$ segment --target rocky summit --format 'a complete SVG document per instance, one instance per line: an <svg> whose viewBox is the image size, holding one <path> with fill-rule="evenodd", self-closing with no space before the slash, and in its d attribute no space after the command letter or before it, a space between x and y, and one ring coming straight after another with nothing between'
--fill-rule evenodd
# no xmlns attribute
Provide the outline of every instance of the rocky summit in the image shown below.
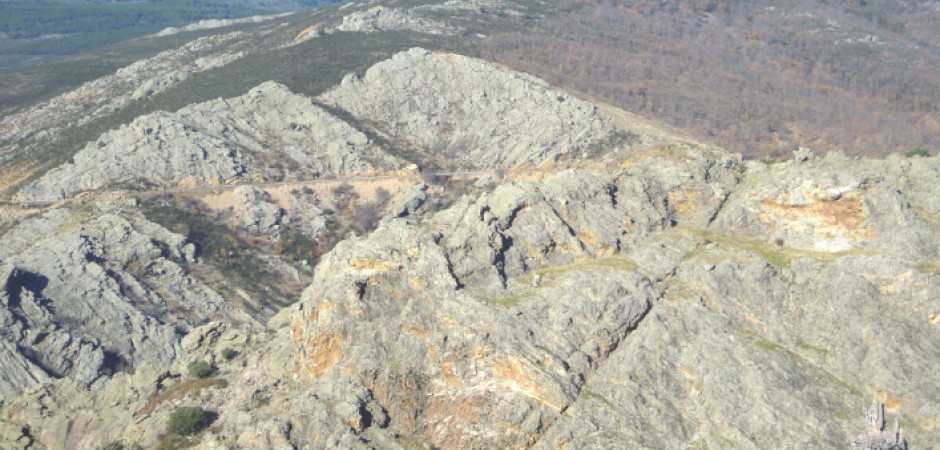
<svg viewBox="0 0 940 450"><path fill-rule="evenodd" d="M241 54L228 58L190 42L177 66L163 53L55 99L83 98L61 114L85 109L140 112L85 141L68 160L42 170L15 158L0 164L9 197L0 207L0 448L30 449L147 448L253 449L674 448L934 448L940 440L940 196L940 158L897 154L879 160L800 148L779 160L750 160L603 102L480 58L427 46L397 49L315 91L271 81L256 83L239 93L149 112L138 106L230 69L247 77L238 64L305 48L325 48L390 34L403 41L414 33L448 39L538 14L523 3L449 2L432 5L352 3L316 14L240 22L217 31ZM28 136L71 132L54 118L53 102L5 116L2 129ZM186 73L142 85L126 82L131 74ZM122 105L83 97L103 85ZM37 147L8 139L9 155L27 155ZM214 57L212 67L191 66L196 48ZM169 34L201 33L195 42L213 42L215 27ZM240 47L238 32L264 40ZM42 118L29 130L28 112ZM310 65L309 77L330 68ZM22 177L10 167L39 171Z"/></svg>

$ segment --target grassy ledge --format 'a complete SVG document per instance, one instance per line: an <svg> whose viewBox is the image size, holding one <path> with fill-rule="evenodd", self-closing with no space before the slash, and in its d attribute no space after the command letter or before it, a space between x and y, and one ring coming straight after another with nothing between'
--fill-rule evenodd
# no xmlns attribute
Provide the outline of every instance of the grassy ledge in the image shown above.
<svg viewBox="0 0 940 450"><path fill-rule="evenodd" d="M795 259L810 258L818 261L829 262L845 256L875 255L879 252L867 249L855 249L838 252L822 252L775 245L768 243L761 239L729 235L708 230L682 227L677 227L677 231L690 233L700 240L718 244L719 248L748 252L758 256L779 269L789 269ZM700 247L686 255L686 260L702 255L705 251L704 247Z"/></svg>

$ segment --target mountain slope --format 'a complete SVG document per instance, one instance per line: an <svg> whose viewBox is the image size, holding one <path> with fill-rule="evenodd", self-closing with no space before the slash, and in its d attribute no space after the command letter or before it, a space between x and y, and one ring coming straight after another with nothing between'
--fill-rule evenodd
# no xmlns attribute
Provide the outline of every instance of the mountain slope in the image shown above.
<svg viewBox="0 0 940 450"><path fill-rule="evenodd" d="M889 423L896 419L913 448L938 442L940 328L940 158L911 155L872 159L801 149L779 162L747 160L648 119L471 55L487 33L519 32L564 11L553 4L456 1L364 3L229 29L114 74L4 118L5 144L0 174L20 197L0 207L0 441L14 448L617 448L630 447L749 448L847 447L855 438L896 440ZM189 436L170 426L179 412L202 412L205 428ZM863 411L874 401L872 427L866 430Z"/></svg>

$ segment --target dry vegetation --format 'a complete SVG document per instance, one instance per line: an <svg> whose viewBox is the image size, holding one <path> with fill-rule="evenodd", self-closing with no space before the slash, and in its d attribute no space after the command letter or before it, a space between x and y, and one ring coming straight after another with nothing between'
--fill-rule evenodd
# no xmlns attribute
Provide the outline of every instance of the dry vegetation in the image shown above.
<svg viewBox="0 0 940 450"><path fill-rule="evenodd" d="M198 395L205 389L223 384L223 380L211 378L202 378L198 379L184 380L173 386L154 394L142 408L134 414L134 417L144 417L154 412L160 405L169 401L173 401L180 400L191 394Z"/></svg>
<svg viewBox="0 0 940 450"><path fill-rule="evenodd" d="M554 83L694 132L698 137L752 157L784 155L802 145L823 151L839 148L856 155L884 155L922 147L935 154L940 146L940 57L940 11L928 2L881 2L813 0L739 2L727 0L686 0L670 2L616 0L570 0L559 3L557 13L531 32L503 34L489 38L484 56Z"/></svg>

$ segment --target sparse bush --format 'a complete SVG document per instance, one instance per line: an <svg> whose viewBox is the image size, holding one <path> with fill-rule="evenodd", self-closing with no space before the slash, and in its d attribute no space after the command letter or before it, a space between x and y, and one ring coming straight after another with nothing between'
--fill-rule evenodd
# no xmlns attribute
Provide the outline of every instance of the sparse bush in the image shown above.
<svg viewBox="0 0 940 450"><path fill-rule="evenodd" d="M914 157L930 157L930 152L923 148L914 148L905 153L905 156L909 158Z"/></svg>
<svg viewBox="0 0 940 450"><path fill-rule="evenodd" d="M238 352L230 348L225 348L221 351L221 355L225 360L229 361L235 358L238 354Z"/></svg>
<svg viewBox="0 0 940 450"><path fill-rule="evenodd" d="M431 185L446 185L450 181L450 177L445 175L441 175L433 172L427 171L422 171L418 174L424 183Z"/></svg>
<svg viewBox="0 0 940 450"><path fill-rule="evenodd" d="M319 245L316 239L313 239L297 229L290 228L282 231L279 236L279 240L277 248L280 253L285 256L296 262L304 260L315 263L318 257L322 253L317 252Z"/></svg>
<svg viewBox="0 0 940 450"><path fill-rule="evenodd" d="M212 375L215 371L215 367L205 361L200 361L195 363L189 367L189 375L194 378L207 378Z"/></svg>
<svg viewBox="0 0 940 450"><path fill-rule="evenodd" d="M391 198L391 193L386 189L382 187L378 187L375 191L375 204L380 207L384 206L388 203Z"/></svg>
<svg viewBox="0 0 940 450"><path fill-rule="evenodd" d="M352 211L352 208L359 199L359 195L351 184L347 183L344 183L332 189L334 195L333 202L337 210L348 213Z"/></svg>
<svg viewBox="0 0 940 450"><path fill-rule="evenodd" d="M359 206L355 212L353 218L353 227L360 232L365 233L373 230L377 227L378 223L381 218L378 207L373 203L366 203Z"/></svg>
<svg viewBox="0 0 940 450"><path fill-rule="evenodd" d="M337 196L345 196L354 193L355 187L348 183L344 183L336 186L332 189L333 194Z"/></svg>
<svg viewBox="0 0 940 450"><path fill-rule="evenodd" d="M180 407L171 414L167 426L167 432L173 434L184 436L191 436L205 429L211 422L211 418L209 413L200 407Z"/></svg>

